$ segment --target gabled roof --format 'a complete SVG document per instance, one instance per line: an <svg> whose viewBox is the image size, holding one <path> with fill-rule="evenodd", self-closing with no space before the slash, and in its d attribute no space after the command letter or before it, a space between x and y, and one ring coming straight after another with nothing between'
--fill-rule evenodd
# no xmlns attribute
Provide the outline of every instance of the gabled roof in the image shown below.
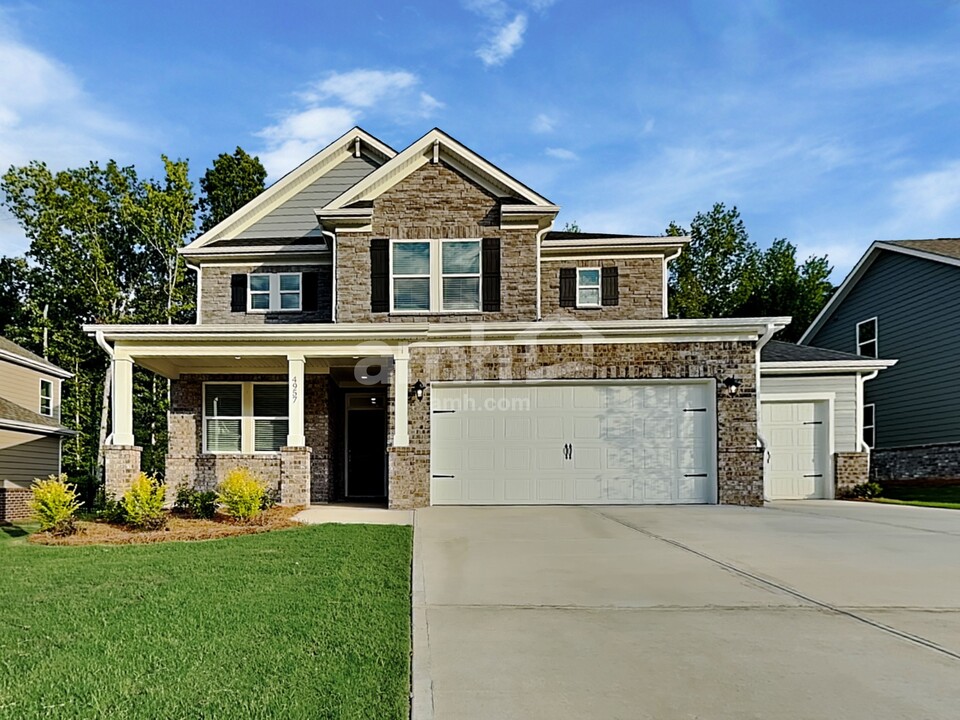
<svg viewBox="0 0 960 720"><path fill-rule="evenodd" d="M38 355L3 337L0 337L0 359L7 360L53 376L66 379L72 377L72 373L62 369Z"/></svg>
<svg viewBox="0 0 960 720"><path fill-rule="evenodd" d="M434 128L368 176L317 211L319 216L326 211L336 211L345 209L360 201L371 201L427 163L442 160L469 177L501 199L503 207L520 206L533 206L556 212L560 210L548 200L468 148L438 128Z"/></svg>
<svg viewBox="0 0 960 720"><path fill-rule="evenodd" d="M353 157L359 148L387 161L396 156L396 151L359 127L355 127L294 169L238 210L180 250L185 255L218 241L236 237L296 195L307 186L316 181L348 158Z"/></svg>
<svg viewBox="0 0 960 720"><path fill-rule="evenodd" d="M960 268L960 238L942 238L940 239L888 241L877 241L871 244L867 251L850 272L818 315L800 338L799 343L804 344L815 335L883 251L893 252L942 263Z"/></svg>
<svg viewBox="0 0 960 720"><path fill-rule="evenodd" d="M5 398L0 397L0 426L6 429L21 430L27 432L35 432L43 434L50 434L73 435L75 432L61 426L55 418L43 416L27 409Z"/></svg>

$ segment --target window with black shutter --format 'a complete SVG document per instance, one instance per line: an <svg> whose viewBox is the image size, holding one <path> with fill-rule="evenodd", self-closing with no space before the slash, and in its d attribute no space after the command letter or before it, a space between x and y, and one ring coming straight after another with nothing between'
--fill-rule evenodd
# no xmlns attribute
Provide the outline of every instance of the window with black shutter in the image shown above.
<svg viewBox="0 0 960 720"><path fill-rule="evenodd" d="M610 267L603 267L601 271L601 304L604 306L618 306L619 300L618 269L615 265Z"/></svg>
<svg viewBox="0 0 960 720"><path fill-rule="evenodd" d="M382 238L371 239L370 253L371 263L371 311L377 313L388 312L390 308L389 293L389 240Z"/></svg>
<svg viewBox="0 0 960 720"><path fill-rule="evenodd" d="M501 310L501 280L500 257L500 238L483 238L482 243L482 309L486 312L496 312Z"/></svg>
<svg viewBox="0 0 960 720"><path fill-rule="evenodd" d="M560 271L559 301L560 307L576 307L577 301L577 269L572 268L561 268Z"/></svg>
<svg viewBox="0 0 960 720"><path fill-rule="evenodd" d="M316 272L306 272L302 274L303 311L308 312L315 312L319 310L319 274Z"/></svg>
<svg viewBox="0 0 960 720"><path fill-rule="evenodd" d="M231 312L246 312L247 308L247 274L233 274L231 277Z"/></svg>

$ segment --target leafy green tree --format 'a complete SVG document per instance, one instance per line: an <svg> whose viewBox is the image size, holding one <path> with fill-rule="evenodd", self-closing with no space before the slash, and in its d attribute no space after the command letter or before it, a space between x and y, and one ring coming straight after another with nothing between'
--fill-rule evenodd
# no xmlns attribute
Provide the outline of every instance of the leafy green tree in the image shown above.
<svg viewBox="0 0 960 720"><path fill-rule="evenodd" d="M562 229L562 232L577 233L581 233L582 229L575 220L571 222L567 222Z"/></svg>
<svg viewBox="0 0 960 720"><path fill-rule="evenodd" d="M221 153L200 180L201 195L198 206L201 213L201 232L206 232L259 194L264 190L267 173L257 156L251 156L238 146L232 155Z"/></svg>

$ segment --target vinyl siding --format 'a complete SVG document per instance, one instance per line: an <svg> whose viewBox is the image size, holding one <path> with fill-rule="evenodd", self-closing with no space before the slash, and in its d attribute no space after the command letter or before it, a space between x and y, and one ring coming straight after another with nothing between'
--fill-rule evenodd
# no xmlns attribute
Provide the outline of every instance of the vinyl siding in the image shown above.
<svg viewBox="0 0 960 720"><path fill-rule="evenodd" d="M40 413L40 378L51 380L53 387L53 418L59 418L60 408L59 388L60 379L14 363L4 361L0 361L0 396L5 398L35 413Z"/></svg>
<svg viewBox="0 0 960 720"><path fill-rule="evenodd" d="M878 377L866 384L864 402L876 405L876 447L883 449L915 445L960 442L960 318L960 268L947 264L883 250L841 304L807 344L849 352L857 352L856 323L877 316L879 354L881 358L899 359L898 365L880 372Z"/></svg>
<svg viewBox="0 0 960 720"><path fill-rule="evenodd" d="M839 375L797 376L761 376L761 400L772 394L834 393L834 439L836 452L856 452L860 451L856 409L857 387L855 374Z"/></svg>
<svg viewBox="0 0 960 720"><path fill-rule="evenodd" d="M314 210L322 207L358 182L379 167L376 162L362 155L360 158L350 157L300 191L293 197L237 236L239 238L299 238L309 236L322 237Z"/></svg>
<svg viewBox="0 0 960 720"><path fill-rule="evenodd" d="M5 480L27 486L36 478L43 478L58 472L60 457L60 438L5 430L0 430L0 482Z"/></svg>

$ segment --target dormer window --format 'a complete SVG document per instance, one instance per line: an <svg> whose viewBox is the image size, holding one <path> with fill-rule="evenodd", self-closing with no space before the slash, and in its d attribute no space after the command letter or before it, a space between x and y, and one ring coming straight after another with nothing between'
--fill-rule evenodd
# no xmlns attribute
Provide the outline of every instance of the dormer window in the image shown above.
<svg viewBox="0 0 960 720"><path fill-rule="evenodd" d="M301 310L301 296L302 278L300 273L251 273L248 277L248 312L296 312Z"/></svg>

